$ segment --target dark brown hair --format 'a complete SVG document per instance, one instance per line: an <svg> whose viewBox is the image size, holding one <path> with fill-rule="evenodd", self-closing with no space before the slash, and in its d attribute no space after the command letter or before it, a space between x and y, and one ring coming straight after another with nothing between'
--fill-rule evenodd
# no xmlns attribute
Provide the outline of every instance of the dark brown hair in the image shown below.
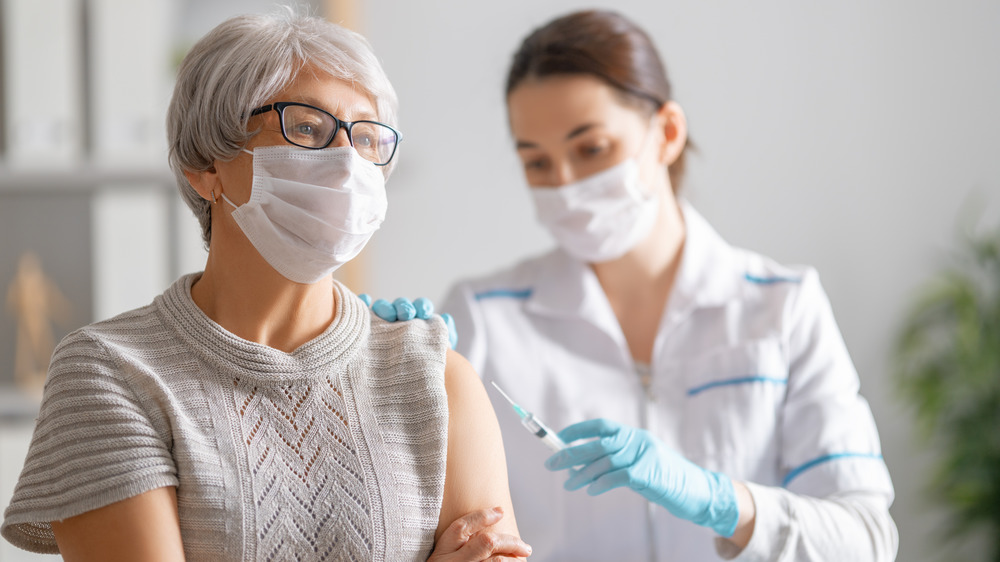
<svg viewBox="0 0 1000 562"><path fill-rule="evenodd" d="M651 114L672 98L672 91L665 68L652 41L644 31L620 14L611 11L590 10L572 13L556 19L535 30L524 39L514 56L507 76L506 91L507 96L525 80L565 74L585 74L595 76L616 90L626 104ZM684 174L686 150L682 152L668 170L674 191L678 191Z"/></svg>

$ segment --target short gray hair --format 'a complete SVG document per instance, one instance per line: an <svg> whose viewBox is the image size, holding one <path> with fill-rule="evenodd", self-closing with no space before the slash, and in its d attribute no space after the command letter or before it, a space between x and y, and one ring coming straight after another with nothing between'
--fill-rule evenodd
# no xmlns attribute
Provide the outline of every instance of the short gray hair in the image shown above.
<svg viewBox="0 0 1000 562"><path fill-rule="evenodd" d="M211 240L211 203L197 193L184 176L184 171L202 171L210 169L216 160L227 161L236 157L256 131L247 131L250 110L263 104L291 83L303 66L309 65L336 78L356 85L373 100L378 120L396 128L397 97L393 88L367 40L359 34L320 18L297 15L289 9L282 13L271 15L241 15L226 20L197 42L181 63L167 116L167 131L170 165L175 175L181 195L200 222L206 247ZM387 177L396 159L382 170Z"/></svg>

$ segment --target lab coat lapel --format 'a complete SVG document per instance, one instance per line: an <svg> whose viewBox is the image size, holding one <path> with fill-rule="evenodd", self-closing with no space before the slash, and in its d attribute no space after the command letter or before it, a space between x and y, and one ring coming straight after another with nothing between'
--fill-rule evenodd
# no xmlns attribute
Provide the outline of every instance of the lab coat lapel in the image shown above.
<svg viewBox="0 0 1000 562"><path fill-rule="evenodd" d="M680 203L686 229L686 237L683 252L675 281L658 331L656 348L660 347L660 340L666 337L672 329L682 322L697 308L723 305L739 295L742 287L740 283L745 268L736 252L687 201L682 199Z"/></svg>
<svg viewBox="0 0 1000 562"><path fill-rule="evenodd" d="M533 313L546 316L582 320L590 323L610 337L622 348L627 348L624 336L608 300L595 274L589 266L561 250L557 249L539 270L534 290L527 304L527 310Z"/></svg>

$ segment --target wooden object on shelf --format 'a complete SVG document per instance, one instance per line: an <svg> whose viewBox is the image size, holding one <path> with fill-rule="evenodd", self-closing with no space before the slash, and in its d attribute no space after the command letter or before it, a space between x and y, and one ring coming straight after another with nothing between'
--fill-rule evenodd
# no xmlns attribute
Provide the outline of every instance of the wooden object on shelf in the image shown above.
<svg viewBox="0 0 1000 562"><path fill-rule="evenodd" d="M68 324L72 314L72 306L53 281L44 274L39 257L33 252L28 251L22 254L18 262L17 274L8 287L6 298L7 309L16 319L15 379L19 388L32 396L40 399L55 341L52 326L53 322L62 325Z"/></svg>
<svg viewBox="0 0 1000 562"><path fill-rule="evenodd" d="M360 0L324 0L324 15L326 19L357 32L362 33L360 17Z"/></svg>

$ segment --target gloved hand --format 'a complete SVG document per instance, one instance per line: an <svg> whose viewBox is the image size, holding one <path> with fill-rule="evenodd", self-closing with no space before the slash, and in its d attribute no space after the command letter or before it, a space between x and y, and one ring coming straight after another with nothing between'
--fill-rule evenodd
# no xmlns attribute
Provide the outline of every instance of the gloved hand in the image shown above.
<svg viewBox="0 0 1000 562"><path fill-rule="evenodd" d="M565 490L576 490L588 485L587 494L594 496L618 487L627 486L647 499L664 507L676 516L713 529L722 537L731 537L735 531L739 517L738 503L731 479L726 475L702 469L659 441L649 432L603 419L596 419L573 424L558 433L567 444L582 439L597 438L587 442L571 446L553 455L544 462L549 470L571 469L570 476L564 484Z"/></svg>
<svg viewBox="0 0 1000 562"><path fill-rule="evenodd" d="M373 302L369 294L360 294L359 296L379 318L389 322L400 321L407 321L417 318L425 320L432 318L434 311L434 305L429 299L422 297L412 301L402 296L391 303L384 299L379 299ZM457 331L452 316L446 313L441 315L448 329L450 347L454 350L457 343Z"/></svg>

